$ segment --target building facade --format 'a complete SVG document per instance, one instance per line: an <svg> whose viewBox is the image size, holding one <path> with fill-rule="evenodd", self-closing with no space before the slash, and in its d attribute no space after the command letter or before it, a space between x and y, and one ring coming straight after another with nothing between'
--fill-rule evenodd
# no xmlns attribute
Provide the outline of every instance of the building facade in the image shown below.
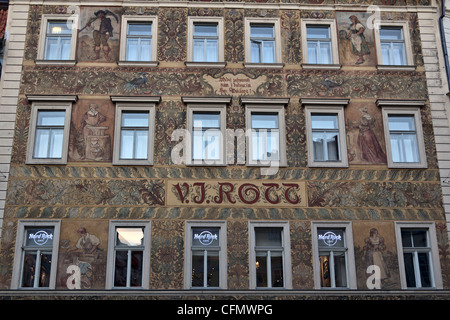
<svg viewBox="0 0 450 320"><path fill-rule="evenodd" d="M438 48L438 39L427 36L438 27L438 5L431 0L365 1L263 1L228 2L180 1L92 1L88 3L10 1L13 25L15 8L22 10L23 54L15 114L15 122L2 231L0 259L0 287L4 292L28 289L62 290L79 289L84 291L134 289L144 292L164 290L192 290L215 289L239 295L257 289L285 290L290 294L304 290L399 290L414 294L419 289L432 296L450 288L450 267L446 218L433 123L434 99L429 93L431 56Z"/></svg>

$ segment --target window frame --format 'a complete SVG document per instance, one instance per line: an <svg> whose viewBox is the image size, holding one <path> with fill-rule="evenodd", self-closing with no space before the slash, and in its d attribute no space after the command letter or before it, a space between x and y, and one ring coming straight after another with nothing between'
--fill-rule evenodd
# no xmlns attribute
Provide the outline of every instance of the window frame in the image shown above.
<svg viewBox="0 0 450 320"><path fill-rule="evenodd" d="M335 19L301 19L301 36L304 41L302 41L303 60L302 67L306 69L340 69L342 64L339 64L339 58L337 28ZM328 26L330 31L331 45L332 59L332 63L328 64L316 64L308 62L308 52L307 29L308 26Z"/></svg>
<svg viewBox="0 0 450 320"><path fill-rule="evenodd" d="M227 289L227 223L224 221L195 221L187 220L185 223L185 238L184 281L184 288L191 290L208 290ZM220 242L219 245L219 287L192 287L192 246L193 248L192 239L192 229L198 227L213 228L217 227L220 228L219 235Z"/></svg>
<svg viewBox="0 0 450 320"><path fill-rule="evenodd" d="M422 101L387 101L377 100L377 105L381 107L384 130L388 168L427 168L427 158L425 148L421 115L421 108L425 103ZM418 150L419 162L393 162L392 155L392 151L388 119L390 114L401 115L413 115L416 128L416 134Z"/></svg>
<svg viewBox="0 0 450 320"><path fill-rule="evenodd" d="M245 61L244 63L245 67L266 68L283 68L284 64L282 62L281 34L280 22L280 18L250 18L246 17L244 25L245 43L244 53L245 55ZM251 62L251 25L273 25L274 29L275 55L275 60L273 63L269 63L257 62L258 63Z"/></svg>
<svg viewBox="0 0 450 320"><path fill-rule="evenodd" d="M188 135L186 141L186 159L185 164L191 166L226 166L226 115L226 109L227 105L231 100L231 98L219 97L212 97L210 98L206 97L198 98L182 97L183 102L187 104L187 113L186 120ZM193 116L194 112L218 112L220 116L220 130L221 134L220 147L220 156L218 160L203 160L205 159L197 160L192 159L193 154L192 150L194 141L193 136Z"/></svg>
<svg viewBox="0 0 450 320"><path fill-rule="evenodd" d="M151 220L109 220L109 226L107 260L105 289L110 290L136 290L149 289L150 277L150 267L151 235ZM143 227L144 229L143 255L142 274L142 287L114 287L115 261L115 255L116 229L119 227Z"/></svg>
<svg viewBox="0 0 450 320"><path fill-rule="evenodd" d="M142 99L134 97L111 97L111 101L116 102L115 117L114 143L113 152L113 158L112 165L153 165L154 159L154 148L156 103L160 102L160 97L146 97ZM124 111L148 111L149 117L147 155L147 159L120 159L121 134L122 128L121 124L122 120L122 115Z"/></svg>
<svg viewBox="0 0 450 320"><path fill-rule="evenodd" d="M157 57L158 33L158 16L143 16L127 15L123 15L121 21L120 47L119 52L119 58L118 65L124 65L143 66L154 67L158 65ZM151 44L151 57L150 61L134 61L126 60L127 48L127 36L128 24L133 22L140 23L151 23L152 27Z"/></svg>
<svg viewBox="0 0 450 320"><path fill-rule="evenodd" d="M395 222L395 231L400 277L401 289L416 290L443 289L443 285L441 268L438 248L436 230L435 222L407 222ZM432 265L430 270L432 281L435 286L429 287L407 287L404 257L404 253L401 233L402 229L427 229L427 235L430 247L430 254L429 258Z"/></svg>
<svg viewBox="0 0 450 320"><path fill-rule="evenodd" d="M326 290L357 289L356 269L355 262L354 246L353 241L352 222L334 221L311 221L312 240L314 283L315 289ZM345 242L346 248L346 261L347 283L347 287L329 287L321 287L320 274L319 255L318 232L318 228L335 229L344 229Z"/></svg>
<svg viewBox="0 0 450 320"><path fill-rule="evenodd" d="M349 100L328 100L302 99L302 104L304 104L306 124L308 159L308 167L348 167L348 162L346 138L345 117L345 106L348 104ZM312 129L311 114L313 113L336 114L338 118L339 143L340 161L318 161L314 160L314 147L312 137Z"/></svg>
<svg viewBox="0 0 450 320"><path fill-rule="evenodd" d="M285 106L289 103L289 99L271 99L245 98L246 97L240 99L245 106L246 140L246 150L247 166L261 166L261 167L277 165L281 167L287 166L286 147L286 136L285 113ZM252 136L252 127L251 118L252 112L265 113L278 113L279 135L279 160L255 160L252 156L252 147L253 143Z"/></svg>
<svg viewBox="0 0 450 320"><path fill-rule="evenodd" d="M29 130L29 134L27 143L26 164L67 164L69 137L72 108L72 104L77 100L77 96L27 96L27 100L32 101ZM60 110L65 110L64 130L63 135L62 154L61 158L33 158L35 144L38 114L40 110L51 110L55 111Z"/></svg>
<svg viewBox="0 0 450 320"><path fill-rule="evenodd" d="M416 68L416 64L415 66L410 35L408 21L383 21L376 22L374 30L375 34L375 43L377 58L377 70L389 70L410 71L414 71ZM380 27L391 27L402 28L404 40L405 53L406 59L406 65L389 65L383 64L381 50Z"/></svg>
<svg viewBox="0 0 450 320"><path fill-rule="evenodd" d="M289 221L280 221L276 222L270 221L249 221L248 231L249 233L249 267L250 289L265 290L269 290L292 289L292 276L291 253L290 232ZM256 268L256 245L255 228L282 228L282 246L283 268L283 287L257 287L256 276L257 275Z"/></svg>
<svg viewBox="0 0 450 320"><path fill-rule="evenodd" d="M17 229L13 270L11 282L11 289L28 290L50 290L55 289L57 278L56 280L58 265L58 257L60 233L61 220L19 220L17 224ZM25 244L24 242L25 230L29 227L53 227L53 234L52 257L50 276L49 287L36 287L31 288L25 287L21 287L21 283L23 270L23 256Z"/></svg>
<svg viewBox="0 0 450 320"><path fill-rule="evenodd" d="M224 26L223 17L198 17L188 16L188 29L187 52L187 57L186 66L191 67L225 67L226 64L224 54ZM194 39L194 25L198 23L201 24L217 24L218 40L218 60L214 62L200 61L193 61Z"/></svg>
<svg viewBox="0 0 450 320"><path fill-rule="evenodd" d="M76 63L75 56L76 54L77 38L79 26L79 18L77 14L73 14L69 15L65 14L43 14L42 16L40 30L39 40L37 53L37 57L35 61L36 64L57 65L75 65ZM72 22L72 28L70 54L68 60L50 60L44 58L47 35L47 27L49 22L54 21L69 21L70 19Z"/></svg>

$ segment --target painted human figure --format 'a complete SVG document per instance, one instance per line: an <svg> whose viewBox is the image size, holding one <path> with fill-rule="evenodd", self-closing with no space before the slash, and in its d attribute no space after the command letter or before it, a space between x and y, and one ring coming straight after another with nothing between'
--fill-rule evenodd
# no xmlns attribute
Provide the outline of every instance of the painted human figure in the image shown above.
<svg viewBox="0 0 450 320"><path fill-rule="evenodd" d="M375 118L368 112L368 108L369 107L365 106L359 110L362 116L359 122L359 131L358 138L357 142L361 153L361 158L366 161L373 163L386 163L386 156L373 130L375 123Z"/></svg>
<svg viewBox="0 0 450 320"><path fill-rule="evenodd" d="M384 238L380 236L376 228L371 228L369 233L369 237L365 239L365 245L364 247L366 263L367 266L373 265L377 265L380 269L380 279L386 279L390 277L390 274L387 266L384 260L382 253L386 248Z"/></svg>
<svg viewBox="0 0 450 320"><path fill-rule="evenodd" d="M113 28L111 23L111 19L107 18L105 10L98 10L93 14L97 17L89 22L88 21L87 27L90 28L93 32L95 60L100 59L100 53L103 48L104 58L105 56L106 61L110 61L109 52L110 54L111 49L108 43L108 39L113 36Z"/></svg>
<svg viewBox="0 0 450 320"><path fill-rule="evenodd" d="M364 35L365 27L354 14L348 18L352 21L351 22L348 33L346 38L351 40L353 52L358 58L355 64L361 64L365 62L364 55L370 54L370 50Z"/></svg>

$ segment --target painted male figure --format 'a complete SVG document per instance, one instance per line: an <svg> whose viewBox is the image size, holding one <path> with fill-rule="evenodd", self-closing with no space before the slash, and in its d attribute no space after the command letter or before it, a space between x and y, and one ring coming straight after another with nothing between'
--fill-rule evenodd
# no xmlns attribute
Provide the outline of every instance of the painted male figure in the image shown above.
<svg viewBox="0 0 450 320"><path fill-rule="evenodd" d="M113 28L111 23L111 19L107 18L105 10L99 10L94 13L96 18L90 21L86 26L90 28L94 31L93 32L95 60L100 59L100 53L102 48L106 60L110 62L109 52L110 54L111 49L108 43L109 37L113 37Z"/></svg>

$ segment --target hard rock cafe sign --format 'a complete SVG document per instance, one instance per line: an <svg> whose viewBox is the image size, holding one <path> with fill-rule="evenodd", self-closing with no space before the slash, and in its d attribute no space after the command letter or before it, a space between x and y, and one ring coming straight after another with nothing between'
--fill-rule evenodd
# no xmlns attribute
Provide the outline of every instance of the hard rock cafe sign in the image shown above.
<svg viewBox="0 0 450 320"><path fill-rule="evenodd" d="M293 207L306 206L306 185L304 181L294 182L282 182L270 180L256 181L217 180L197 181L185 180L181 181L175 180L169 180L169 190L167 198L168 205L179 206L224 206L243 207L248 206Z"/></svg>

